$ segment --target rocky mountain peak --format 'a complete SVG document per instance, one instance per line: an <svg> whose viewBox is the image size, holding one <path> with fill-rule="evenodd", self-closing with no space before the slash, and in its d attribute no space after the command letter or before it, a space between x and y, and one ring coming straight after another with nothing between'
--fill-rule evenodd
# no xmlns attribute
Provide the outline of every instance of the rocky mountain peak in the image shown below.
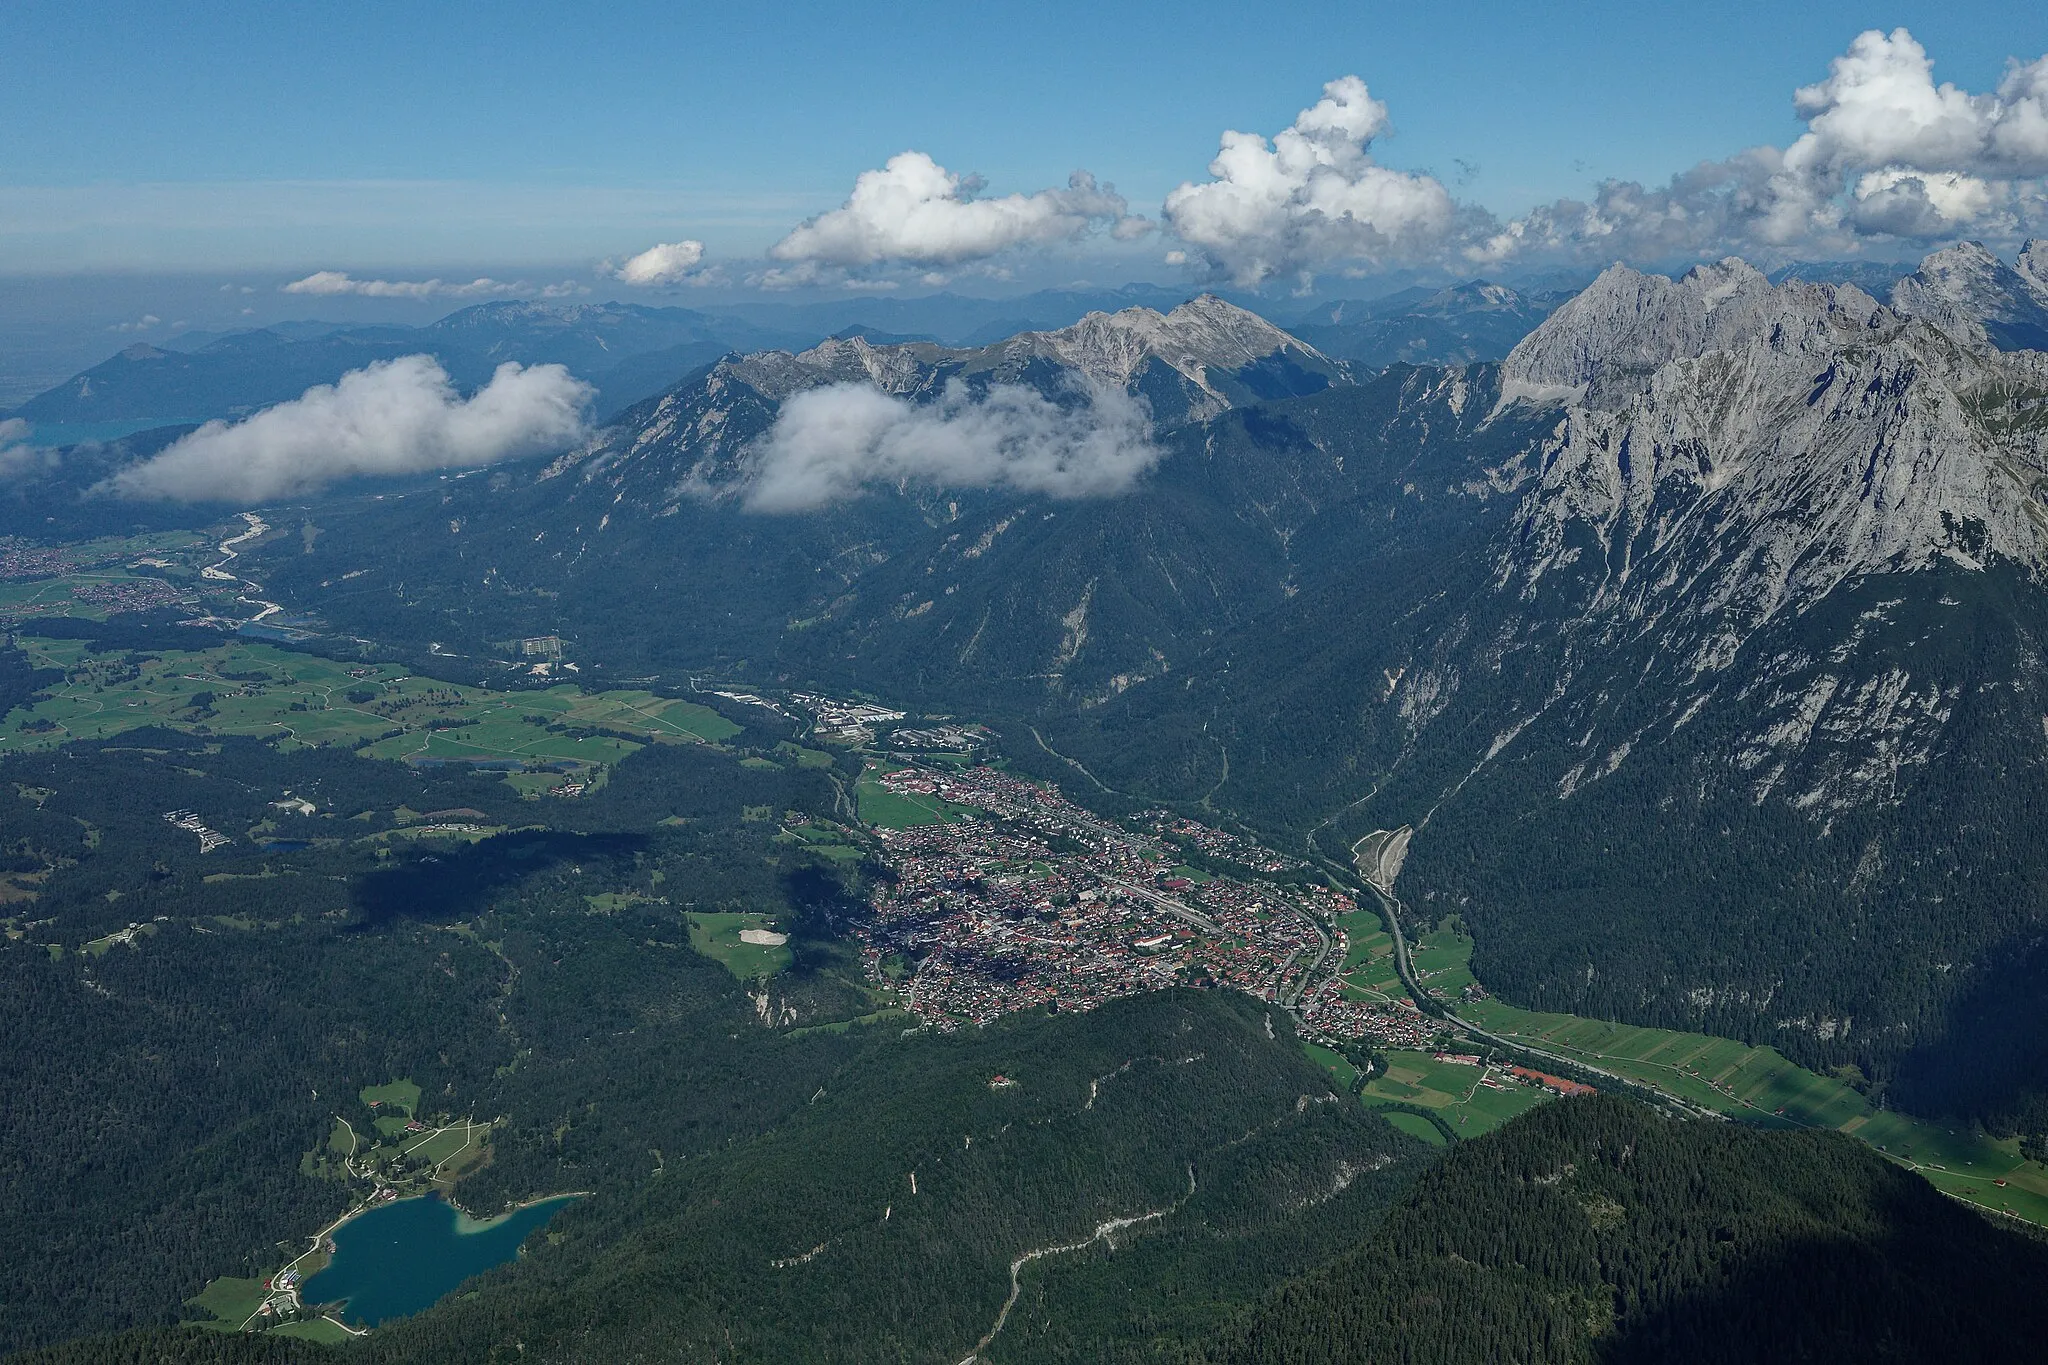
<svg viewBox="0 0 2048 1365"><path fill-rule="evenodd" d="M2015 264L2015 270L2037 289L2048 295L2048 239L2035 238L2027 241L2022 248Z"/></svg>
<svg viewBox="0 0 2048 1365"><path fill-rule="evenodd" d="M1611 572L1598 591L1603 606L1644 629L1689 615L1698 627L1692 669L1712 672L1756 623L1810 605L1861 574L1916 570L1942 562L1975 570L1997 558L2035 568L2047 564L2048 355L1972 346L1958 337L1987 299L2013 301L2017 273L1975 244L1934 254L1887 309L1853 286L1768 282L1739 261L1698 268L1676 282L1616 267L1541 327L1505 361L1510 398L1561 404L1557 433L1537 454L1518 560L1501 571L1530 585L1598 544Z"/></svg>
<svg viewBox="0 0 2048 1365"><path fill-rule="evenodd" d="M998 346L1012 356L1041 356L1079 371L1098 382L1127 387L1145 361L1158 360L1206 390L1208 370L1236 370L1283 350L1322 362L1321 354L1256 314L1206 293L1163 314L1149 307L1090 313L1069 327L1054 331L1021 333Z"/></svg>
<svg viewBox="0 0 2048 1365"><path fill-rule="evenodd" d="M1557 310L1517 346L1503 363L1501 401L1576 402L1608 407L1636 392L1661 365L1762 342L1780 350L1820 353L1893 320L1871 297L1855 287L1794 283L1773 286L1761 272L1735 257L1695 267L1677 281L1617 264Z"/></svg>
<svg viewBox="0 0 2048 1365"><path fill-rule="evenodd" d="M2025 270L2008 265L1979 242L1963 242L1928 255L1917 272L1898 281L1891 293L1892 308L1898 313L1926 320L1960 343L1977 349L2048 350L2048 288L2039 276L2048 272L2048 248L2031 241L2021 257Z"/></svg>

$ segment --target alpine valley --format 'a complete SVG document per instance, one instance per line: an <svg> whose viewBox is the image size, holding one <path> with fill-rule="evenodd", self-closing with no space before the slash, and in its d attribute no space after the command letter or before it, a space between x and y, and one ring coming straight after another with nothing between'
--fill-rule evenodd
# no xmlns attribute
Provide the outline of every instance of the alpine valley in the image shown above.
<svg viewBox="0 0 2048 1365"><path fill-rule="evenodd" d="M1617 264L1575 290L1464 285L1265 314L1213 294L862 302L828 315L493 302L418 329L284 328L124 352L26 404L23 420L157 426L16 459L1 513L1 1017L0 1346L25 1362L1118 1361L1122 1362L2012 1360L2038 1348L2048 1244L2048 306L2048 242L2011 260L1964 242L1904 270L1702 264L1673 279ZM561 365L594 386L586 434L527 457L242 503L124 501L121 480L191 437L377 363L426 353L469 395L509 363ZM524 1252L383 1317L367 1305L373 1221L426 1197L535 1220Z"/></svg>

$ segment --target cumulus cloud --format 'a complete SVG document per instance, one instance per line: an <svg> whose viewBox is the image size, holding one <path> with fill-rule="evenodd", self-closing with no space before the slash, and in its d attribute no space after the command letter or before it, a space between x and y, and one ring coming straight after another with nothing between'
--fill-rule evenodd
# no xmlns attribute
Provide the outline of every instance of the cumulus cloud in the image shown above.
<svg viewBox="0 0 2048 1365"><path fill-rule="evenodd" d="M687 239L672 243L659 243L627 259L610 272L614 278L631 285L649 287L707 283L713 281L710 272L698 269L704 257L704 245L701 241Z"/></svg>
<svg viewBox="0 0 2048 1365"><path fill-rule="evenodd" d="M0 420L0 478L14 478L46 471L56 466L58 458L56 450L32 444L33 427L24 419L11 418Z"/></svg>
<svg viewBox="0 0 2048 1365"><path fill-rule="evenodd" d="M102 484L101 490L132 499L255 502L312 491L340 479L478 466L564 447L583 437L592 389L559 365L501 364L488 384L465 400L433 357L416 355L373 364L236 423L211 421L150 459Z"/></svg>
<svg viewBox="0 0 2048 1365"><path fill-rule="evenodd" d="M1968 234L2010 238L2042 224L2041 177L2048 176L2048 57L2011 65L1994 93L1974 94L1934 80L1932 58L1907 29L1866 31L1831 63L1827 78L1794 91L1793 106L1807 130L1786 148L1760 147L1682 173L1661 189L1623 181L1606 182L1589 201L1560 200L1485 234L1467 248L1470 259L1485 262L1544 256L1651 259L1748 251L1769 254L1854 253L1868 237L1925 241Z"/></svg>
<svg viewBox="0 0 2048 1365"><path fill-rule="evenodd" d="M855 496L868 483L922 483L945 487L1006 488L1066 498L1105 496L1125 491L1160 458L1144 404L1115 388L1088 392L1076 403L1062 405L1022 386L995 385L977 396L956 380L930 405L918 405L863 384L840 383L806 391L790 398L753 451L744 504L761 512L802 512Z"/></svg>
<svg viewBox="0 0 2048 1365"><path fill-rule="evenodd" d="M161 324L161 318L153 314L144 314L141 318L112 325L108 330L118 333L129 333L149 330Z"/></svg>
<svg viewBox="0 0 2048 1365"><path fill-rule="evenodd" d="M1167 196L1163 212L1168 228L1239 285L1254 286L1276 275L1306 275L1340 260L1383 261L1426 254L1442 246L1456 219L1450 192L1431 176L1395 171L1374 162L1370 144L1388 128L1388 110L1358 77L1347 75L1324 86L1322 98L1270 141L1255 133L1225 131L1207 183L1184 183Z"/></svg>
<svg viewBox="0 0 2048 1365"><path fill-rule="evenodd" d="M769 249L769 256L798 269L823 267L858 268L889 264L948 266L986 258L1012 249L1071 241L1102 225L1121 240L1143 235L1152 225L1129 214L1127 201L1083 170L1073 173L1066 188L979 199L980 180L954 175L922 152L907 151L890 158L883 168L861 172L845 205L806 221Z"/></svg>

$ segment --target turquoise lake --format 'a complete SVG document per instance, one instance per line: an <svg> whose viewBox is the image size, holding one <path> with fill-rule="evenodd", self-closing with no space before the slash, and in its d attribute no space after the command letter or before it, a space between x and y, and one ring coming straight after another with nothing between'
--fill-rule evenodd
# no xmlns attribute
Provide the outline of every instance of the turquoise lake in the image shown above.
<svg viewBox="0 0 2048 1365"><path fill-rule="evenodd" d="M345 1320L368 1326L425 1310L468 1278L514 1258L522 1242L577 1196L567 1195L535 1203L485 1223L474 1220L437 1196L402 1199L379 1206L343 1225L332 1234L336 1249L329 1265L306 1281L300 1292L307 1305L343 1302Z"/></svg>

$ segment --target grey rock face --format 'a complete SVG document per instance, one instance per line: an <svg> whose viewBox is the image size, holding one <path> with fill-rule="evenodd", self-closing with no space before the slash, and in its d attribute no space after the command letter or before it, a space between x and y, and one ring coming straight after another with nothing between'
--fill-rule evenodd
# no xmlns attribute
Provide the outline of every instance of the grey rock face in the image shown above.
<svg viewBox="0 0 2048 1365"><path fill-rule="evenodd" d="M1917 273L1900 280L1891 291L1892 308L1903 315L1922 318L1949 333L1956 340L1981 349L2048 350L2048 286L2041 283L2048 255L2040 242L2029 242L2017 268L2006 264L1979 243L1966 242L1928 256Z"/></svg>

